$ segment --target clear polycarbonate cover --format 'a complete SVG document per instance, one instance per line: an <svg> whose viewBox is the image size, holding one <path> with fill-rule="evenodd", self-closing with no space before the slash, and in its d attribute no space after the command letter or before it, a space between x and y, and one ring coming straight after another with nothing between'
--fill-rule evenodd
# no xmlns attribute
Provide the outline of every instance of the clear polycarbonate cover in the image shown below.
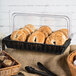
<svg viewBox="0 0 76 76"><path fill-rule="evenodd" d="M70 20L67 16L63 15L56 15L44 14L40 14L26 13L13 13L12 15L12 19L13 31L18 30L16 29L23 28L25 25L30 24L31 24L37 27L37 29L41 26L45 25L49 26L52 30L53 31L55 31L61 29L68 29L69 33L68 31L68 37L69 39L71 34L70 29Z"/></svg>

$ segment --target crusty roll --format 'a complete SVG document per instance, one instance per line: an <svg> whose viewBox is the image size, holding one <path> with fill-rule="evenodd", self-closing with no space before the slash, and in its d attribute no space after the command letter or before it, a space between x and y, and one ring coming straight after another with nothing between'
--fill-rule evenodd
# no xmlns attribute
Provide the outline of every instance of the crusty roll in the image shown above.
<svg viewBox="0 0 76 76"><path fill-rule="evenodd" d="M51 28L45 25L46 26L41 26L39 29L39 31L44 33L45 37L48 37L52 32Z"/></svg>
<svg viewBox="0 0 76 76"><path fill-rule="evenodd" d="M12 39L10 40L22 41L26 41L27 36L28 35L24 33L22 29L21 30L17 30L12 33L10 37Z"/></svg>
<svg viewBox="0 0 76 76"><path fill-rule="evenodd" d="M67 38L68 36L68 29L59 29L61 30L57 30L63 32Z"/></svg>
<svg viewBox="0 0 76 76"><path fill-rule="evenodd" d="M13 64L12 60L8 59L5 59L3 62L3 66L6 67L8 67L12 65Z"/></svg>
<svg viewBox="0 0 76 76"><path fill-rule="evenodd" d="M39 43L44 43L45 39L45 35L41 32L39 31L37 31L33 33L29 36L28 41L28 42Z"/></svg>
<svg viewBox="0 0 76 76"><path fill-rule="evenodd" d="M24 33L28 35L32 33L26 28L24 28L22 29Z"/></svg>
<svg viewBox="0 0 76 76"><path fill-rule="evenodd" d="M31 24L28 24L27 26L26 24L24 28L27 28L31 33L35 31L36 29L36 27Z"/></svg>
<svg viewBox="0 0 76 76"><path fill-rule="evenodd" d="M67 37L60 31L55 31L57 32L53 32L46 40L46 44L59 45L63 45L67 39Z"/></svg>

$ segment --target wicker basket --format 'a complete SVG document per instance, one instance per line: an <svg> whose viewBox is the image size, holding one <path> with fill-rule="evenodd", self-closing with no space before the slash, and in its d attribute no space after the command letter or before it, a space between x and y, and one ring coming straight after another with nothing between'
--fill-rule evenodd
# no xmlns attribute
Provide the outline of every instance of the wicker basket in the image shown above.
<svg viewBox="0 0 76 76"><path fill-rule="evenodd" d="M76 76L76 66L74 65L73 64L73 59L76 54L76 51L73 52L68 56L67 61L71 72L72 76Z"/></svg>
<svg viewBox="0 0 76 76"><path fill-rule="evenodd" d="M16 75L18 73L21 66L21 64L12 57L7 53L4 51L3 52L7 55L18 64L13 66L0 69L0 76L7 76Z"/></svg>

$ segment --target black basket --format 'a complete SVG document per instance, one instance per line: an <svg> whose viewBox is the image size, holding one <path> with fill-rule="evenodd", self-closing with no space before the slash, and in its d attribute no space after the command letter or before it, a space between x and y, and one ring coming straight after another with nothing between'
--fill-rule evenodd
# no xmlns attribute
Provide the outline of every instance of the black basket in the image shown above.
<svg viewBox="0 0 76 76"><path fill-rule="evenodd" d="M7 47L8 48L20 49L24 50L28 50L32 51L30 50L34 51L43 52L57 54L62 54L69 45L71 40L72 39L68 39L65 43L66 44L59 46L61 45L51 45L45 44L35 43L23 42L19 41L15 41L10 39L10 35L6 37L2 40L2 49L5 50L5 44Z"/></svg>

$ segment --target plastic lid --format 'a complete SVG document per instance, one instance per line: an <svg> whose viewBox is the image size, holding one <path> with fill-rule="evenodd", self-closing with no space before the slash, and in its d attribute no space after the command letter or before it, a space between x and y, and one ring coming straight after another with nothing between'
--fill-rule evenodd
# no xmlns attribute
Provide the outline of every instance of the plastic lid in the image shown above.
<svg viewBox="0 0 76 76"><path fill-rule="evenodd" d="M45 25L49 26L52 30L53 31L59 30L60 29L64 29L64 28L68 29L69 33L68 31L68 38L69 38L71 34L70 29L70 20L67 16L61 15L55 15L43 14L39 14L25 13L13 13L12 16L12 21L13 25L12 23L13 27L13 31L19 29L19 28L23 28L24 26L28 24L32 24L38 28L41 26Z"/></svg>

